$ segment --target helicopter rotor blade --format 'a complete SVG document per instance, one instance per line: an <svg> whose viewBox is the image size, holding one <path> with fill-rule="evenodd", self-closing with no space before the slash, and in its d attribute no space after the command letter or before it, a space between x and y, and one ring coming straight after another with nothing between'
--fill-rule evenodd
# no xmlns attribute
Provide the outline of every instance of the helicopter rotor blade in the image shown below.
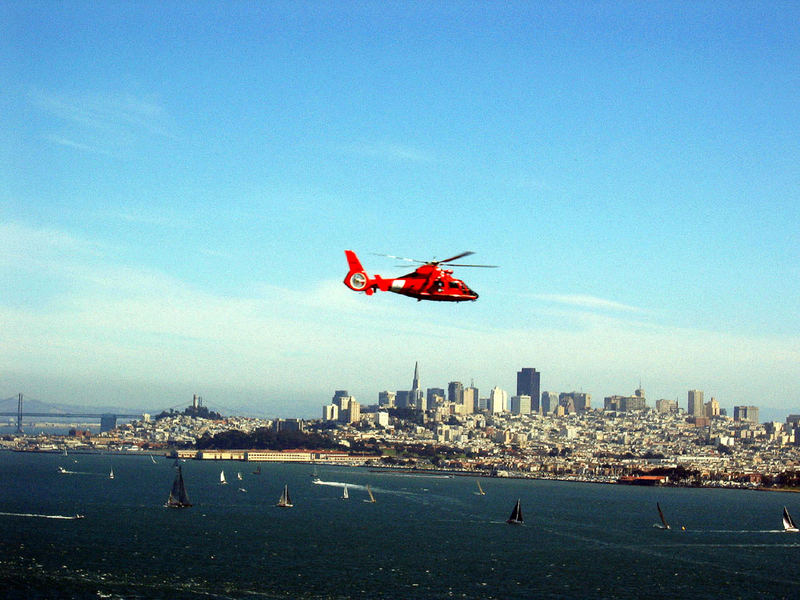
<svg viewBox="0 0 800 600"><path fill-rule="evenodd" d="M471 251L467 251L459 254L450 258L438 261L431 261L432 264L437 264L446 263L467 256L474 254L475 253Z"/></svg>
<svg viewBox="0 0 800 600"><path fill-rule="evenodd" d="M370 253L373 255L391 258L398 260L403 260L403 261L416 263L425 264L425 261L421 261L421 260L404 257L397 256L393 255L377 253Z"/></svg>
<svg viewBox="0 0 800 600"><path fill-rule="evenodd" d="M450 266L457 267L464 267L487 268L499 268L499 266L497 265L493 265L471 264L466 264L450 263Z"/></svg>

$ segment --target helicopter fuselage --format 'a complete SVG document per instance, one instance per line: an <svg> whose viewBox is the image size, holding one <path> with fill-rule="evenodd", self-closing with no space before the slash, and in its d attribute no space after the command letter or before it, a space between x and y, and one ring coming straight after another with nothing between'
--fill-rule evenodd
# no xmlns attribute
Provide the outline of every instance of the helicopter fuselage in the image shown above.
<svg viewBox="0 0 800 600"><path fill-rule="evenodd" d="M447 302L475 301L479 295L469 288L463 281L452 276L453 270L441 268L436 264L423 264L412 272L398 278L384 278L379 275L368 276L355 253L347 249L345 252L350 270L344 280L345 285L351 289L371 295L377 290L392 292L421 300Z"/></svg>

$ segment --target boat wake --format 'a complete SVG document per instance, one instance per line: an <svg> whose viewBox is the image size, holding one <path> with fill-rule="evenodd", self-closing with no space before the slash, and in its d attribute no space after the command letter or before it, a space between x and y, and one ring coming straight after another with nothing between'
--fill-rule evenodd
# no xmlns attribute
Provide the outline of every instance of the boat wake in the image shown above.
<svg viewBox="0 0 800 600"><path fill-rule="evenodd" d="M340 487L342 488L347 487L348 489L361 490L367 490L366 486L344 482L326 481L316 479L312 481L316 485L322 485L334 487Z"/></svg>
<svg viewBox="0 0 800 600"><path fill-rule="evenodd" d="M76 520L84 517L80 515L64 516L66 515L50 515L31 513L20 513L0 512L0 515L5 516L12 516L34 518L61 519L59 520Z"/></svg>
<svg viewBox="0 0 800 600"><path fill-rule="evenodd" d="M74 471L66 469L60 466L58 469L59 474L78 475L83 475L96 476L98 475L103 476L107 475L103 473L89 472Z"/></svg>
<svg viewBox="0 0 800 600"><path fill-rule="evenodd" d="M762 530L741 530L719 529L707 530L703 530L698 530L702 533L784 533L784 530L780 529Z"/></svg>

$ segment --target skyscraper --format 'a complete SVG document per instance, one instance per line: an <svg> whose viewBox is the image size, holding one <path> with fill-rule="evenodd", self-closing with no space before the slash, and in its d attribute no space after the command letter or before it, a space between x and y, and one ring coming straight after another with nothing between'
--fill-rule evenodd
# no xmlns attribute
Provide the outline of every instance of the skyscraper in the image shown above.
<svg viewBox="0 0 800 600"><path fill-rule="evenodd" d="M534 368L522 368L517 374L517 396L528 395L531 399L531 412L539 414L540 410L540 373Z"/></svg>
<svg viewBox="0 0 800 600"><path fill-rule="evenodd" d="M530 396L524 395L519 396L513 396L511 399L510 410L512 414L519 415L526 415L531 413L531 400Z"/></svg>
<svg viewBox="0 0 800 600"><path fill-rule="evenodd" d="M448 401L457 404L463 404L463 384L457 381L453 381L448 384Z"/></svg>
<svg viewBox="0 0 800 600"><path fill-rule="evenodd" d="M418 362L415 362L414 378L413 379L411 393L411 401L417 410L425 410L426 406L425 398L422 390L420 387L419 375Z"/></svg>
<svg viewBox="0 0 800 600"><path fill-rule="evenodd" d="M558 405L559 398L557 393L545 391L546 392L542 392L541 399L541 412L546 415L551 413L555 411Z"/></svg>
<svg viewBox="0 0 800 600"><path fill-rule="evenodd" d="M687 413L691 416L700 417L704 416L704 412L703 391L697 390L688 390L688 400Z"/></svg>
<svg viewBox="0 0 800 600"><path fill-rule="evenodd" d="M477 411L478 407L479 393L478 389L471 383L470 387L463 389L463 414L472 414Z"/></svg>
<svg viewBox="0 0 800 600"><path fill-rule="evenodd" d="M495 414L503 413L508 411L508 392L496 386L490 391L489 404L488 408L490 413Z"/></svg>
<svg viewBox="0 0 800 600"><path fill-rule="evenodd" d="M734 406L734 422L740 422L759 423L759 409L754 406Z"/></svg>

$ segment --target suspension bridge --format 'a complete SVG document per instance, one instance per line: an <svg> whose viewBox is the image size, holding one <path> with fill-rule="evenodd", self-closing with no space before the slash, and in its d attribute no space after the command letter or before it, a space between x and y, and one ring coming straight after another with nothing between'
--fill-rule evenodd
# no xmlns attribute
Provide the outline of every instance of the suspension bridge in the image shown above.
<svg viewBox="0 0 800 600"><path fill-rule="evenodd" d="M20 393L17 398L18 403L18 407L16 411L0 412L0 417L16 417L17 425L17 433L23 433L23 427L22 426L24 417L32 417L58 419L84 419L99 420L101 432L114 429L118 418L129 419L143 419L143 414L102 413L80 412L26 412L23 408L23 394ZM0 400L0 403L5 403L14 400L14 396L6 399Z"/></svg>

